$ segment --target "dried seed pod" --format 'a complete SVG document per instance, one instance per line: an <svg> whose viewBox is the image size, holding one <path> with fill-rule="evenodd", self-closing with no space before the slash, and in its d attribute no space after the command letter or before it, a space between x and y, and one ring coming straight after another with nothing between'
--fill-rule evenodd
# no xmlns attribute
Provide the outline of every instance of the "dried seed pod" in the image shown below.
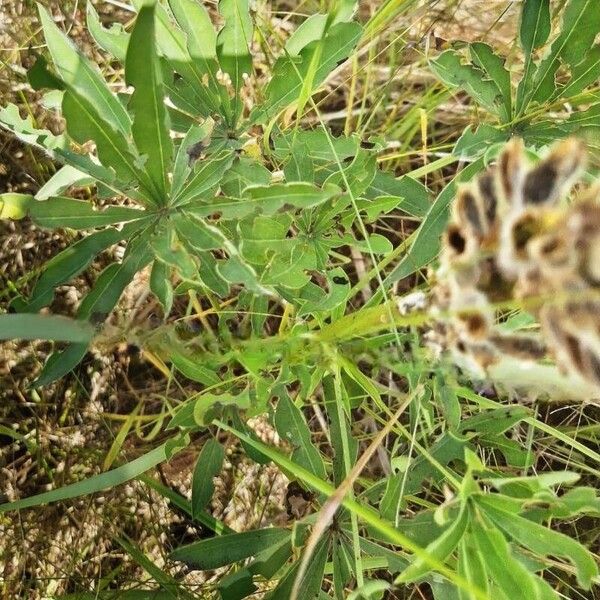
<svg viewBox="0 0 600 600"><path fill-rule="evenodd" d="M533 166L528 165L521 140L512 139L500 155L497 165L489 168L473 181L460 187L452 211L452 219L442 238L442 253L432 297L432 312L444 324L435 328L435 341L446 348L459 364L483 372L500 363L518 368L520 361L538 362L549 354L554 357L560 369L575 382L578 392L600 391L600 205L600 186L590 188L573 204L563 202L585 162L585 150L580 140L568 139L556 144L546 156ZM521 304L526 299L528 310L540 318L541 336L508 334L497 325L503 319L499 307ZM569 390L564 380L559 386L562 391ZM539 370L547 373L547 365Z"/></svg>
<svg viewBox="0 0 600 600"><path fill-rule="evenodd" d="M551 205L557 202L562 195L571 187L576 177L584 166L585 158L585 149L583 143L575 138L569 138L555 145L547 156L528 172L525 178L523 189L523 200L525 204L542 205Z"/></svg>

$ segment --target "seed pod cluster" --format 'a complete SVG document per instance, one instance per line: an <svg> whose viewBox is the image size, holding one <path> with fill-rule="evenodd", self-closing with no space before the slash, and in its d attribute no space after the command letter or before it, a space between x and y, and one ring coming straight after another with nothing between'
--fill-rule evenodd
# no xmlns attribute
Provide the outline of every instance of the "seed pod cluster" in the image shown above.
<svg viewBox="0 0 600 600"><path fill-rule="evenodd" d="M473 181L460 187L454 202L450 221L443 235L440 262L433 291L433 310L436 316L436 339L464 364L484 373L506 355L520 360L538 362L548 357L553 359L563 373L600 389L600 186L592 187L579 192L572 202L567 199L585 163L585 148L579 140L571 138L555 144L546 156L536 164L529 164L520 139L514 139L507 144L496 163ZM501 324L508 308L520 306L531 312L540 322L540 335L507 334Z"/></svg>

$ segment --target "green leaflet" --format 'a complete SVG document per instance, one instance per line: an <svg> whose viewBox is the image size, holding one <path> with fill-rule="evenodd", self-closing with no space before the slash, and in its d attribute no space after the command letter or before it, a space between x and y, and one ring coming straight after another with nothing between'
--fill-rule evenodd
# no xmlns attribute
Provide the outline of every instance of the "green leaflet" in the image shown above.
<svg viewBox="0 0 600 600"><path fill-rule="evenodd" d="M91 339L94 333L94 328L87 323L60 316L52 315L26 314L0 314L0 340L16 339L31 340L42 339L87 344Z"/></svg>
<svg viewBox="0 0 600 600"><path fill-rule="evenodd" d="M502 118L506 121L510 121L512 114L512 91L510 75L504 64L505 61L495 53L489 45L480 42L476 42L469 45L469 49L471 57L475 65L487 73L491 80L496 86L503 100Z"/></svg>
<svg viewBox="0 0 600 600"><path fill-rule="evenodd" d="M69 281L87 268L95 256L112 245L134 234L140 228L140 223L135 223L125 226L121 231L111 228L96 232L71 245L47 262L44 270L35 285L28 302L20 298L13 301L14 308L21 312L36 312L51 303L54 296L54 288Z"/></svg>
<svg viewBox="0 0 600 600"><path fill-rule="evenodd" d="M192 0L169 0L169 5L177 23L187 35L187 48L191 57L200 73L209 73L213 79L217 69L216 54L217 37L209 15L205 7L201 4Z"/></svg>
<svg viewBox="0 0 600 600"><path fill-rule="evenodd" d="M182 141L180 143L176 155L173 168L171 196L176 199L182 187L186 181L195 164L194 157L198 152L199 149L204 149L204 142L210 134L208 123L201 125L194 125L190 127Z"/></svg>
<svg viewBox="0 0 600 600"><path fill-rule="evenodd" d="M253 34L253 23L249 13L249 0L220 0L218 6L220 15L225 20L225 24L219 33L217 39L217 53L221 69L230 76L234 89L239 90L243 83L243 75L251 76L252 72L252 60L250 52L250 46Z"/></svg>
<svg viewBox="0 0 600 600"><path fill-rule="evenodd" d="M21 141L39 148L57 161L70 166L102 182L113 190L114 183L114 173L93 161L88 157L68 150L68 141L66 135L55 136L48 130L42 130L35 128L30 114L24 120L20 116L18 106L9 103L6 107L0 108L0 126L10 131Z"/></svg>
<svg viewBox="0 0 600 600"><path fill-rule="evenodd" d="M481 590L487 595L489 594L488 577L483 559L474 544L471 535L468 533L462 537L458 549L459 556L458 569L460 574L472 585ZM474 600L474 595L464 590L459 590L459 595L461 600Z"/></svg>
<svg viewBox="0 0 600 600"><path fill-rule="evenodd" d="M203 446L197 460L192 479L192 498L191 502L192 510L192 515L195 519L199 513L203 511L211 499L214 491L213 477L217 476L221 472L222 466L225 456L225 450L221 444L213 439L209 439Z"/></svg>
<svg viewBox="0 0 600 600"><path fill-rule="evenodd" d="M127 139L109 124L101 119L95 108L85 97L80 95L76 90L66 90L63 97L62 111L67 123L67 132L76 142L83 144L91 140L95 142L100 160L104 165L113 169L118 179L126 185L133 181L139 179L145 182L146 178L136 166L137 157L132 153Z"/></svg>
<svg viewBox="0 0 600 600"><path fill-rule="evenodd" d="M524 110L531 101L543 102L551 96L557 86L554 79L561 60L573 68L581 62L591 47L600 29L600 14L597 4L594 0L570 0L564 10L560 33L552 43L549 53L540 63L536 71L530 88L525 93Z"/></svg>
<svg viewBox="0 0 600 600"><path fill-rule="evenodd" d="M271 172L260 162L251 158L242 156L237 158L225 174L220 184L222 193L226 196L234 198L242 198L246 189L255 185L265 186L269 185L271 181Z"/></svg>
<svg viewBox="0 0 600 600"><path fill-rule="evenodd" d="M328 556L329 544L329 539L324 536L318 543L308 566L300 583L301 596L302 600L313 600L319 593ZM267 600L276 600L289 598L295 581L299 563L296 563L279 582L275 589L270 592L265 598Z"/></svg>
<svg viewBox="0 0 600 600"><path fill-rule="evenodd" d="M238 533L228 534L203 540L177 548L171 553L170 558L174 560L181 561L200 570L208 570L234 563L259 553L267 547L271 545L282 541L290 536L290 531L279 528L268 528Z"/></svg>
<svg viewBox="0 0 600 600"><path fill-rule="evenodd" d="M127 539L123 538L117 538L116 541L132 558L139 565L152 577L168 595L170 599L194 600L194 598L183 586L179 584L175 578L160 568L151 560L146 555L139 547Z"/></svg>
<svg viewBox="0 0 600 600"><path fill-rule="evenodd" d="M42 227L53 228L67 227L73 229L88 229L118 223L148 218L148 213L136 209L118 206L110 206L96 210L90 202L63 197L53 197L46 200L32 202L29 206L29 214L34 221Z"/></svg>
<svg viewBox="0 0 600 600"><path fill-rule="evenodd" d="M152 291L162 305L165 319L170 314L173 302L173 290L170 279L171 273L171 268L166 264L158 260L153 261L150 279L150 287Z"/></svg>
<svg viewBox="0 0 600 600"><path fill-rule="evenodd" d="M81 97L85 98L103 120L126 137L131 132L131 122L128 114L117 98L108 88L98 68L89 61L57 27L48 13L42 6L38 5L39 13L43 28L46 42L56 68L62 80Z"/></svg>
<svg viewBox="0 0 600 600"><path fill-rule="evenodd" d="M160 231L158 235L154 236L150 243L151 247L156 259L170 267L175 268L181 277L189 281L195 281L197 273L197 267L196 263L176 234L173 228L171 226Z"/></svg>
<svg viewBox="0 0 600 600"><path fill-rule="evenodd" d="M364 194L366 198L373 199L379 196L394 196L403 198L399 208L416 217L421 217L425 216L430 207L429 191L422 183L408 176L403 176L399 178L394 177L392 174L381 171L377 171L373 180L367 189Z"/></svg>
<svg viewBox="0 0 600 600"><path fill-rule="evenodd" d="M71 343L65 349L58 352L54 351L48 358L42 370L37 378L30 386L34 388L39 387L43 387L59 379L74 369L83 359L87 353L88 343Z"/></svg>
<svg viewBox="0 0 600 600"><path fill-rule="evenodd" d="M530 520L510 512L505 511L494 502L494 496L479 496L478 503L497 526L520 544L538 555L553 556L558 556L566 558L576 567L578 583L585 589L589 589L593 578L598 575L598 568L591 553L578 542L563 534L552 530Z"/></svg>
<svg viewBox="0 0 600 600"><path fill-rule="evenodd" d="M323 461L316 447L312 445L310 431L299 408L295 406L287 394L282 394L279 399L274 419L274 423L279 435L289 443L293 448L291 459L321 479L326 479L326 473Z"/></svg>
<svg viewBox="0 0 600 600"><path fill-rule="evenodd" d="M215 374L213 370L209 369L195 361L177 352L173 352L170 357L172 362L176 369L189 379L193 381L199 382L206 386L212 386L221 383L221 379Z"/></svg>
<svg viewBox="0 0 600 600"><path fill-rule="evenodd" d="M54 173L54 175L41 187L35 195L36 200L46 200L51 197L58 195L72 186L87 186L94 183L94 178L83 172L69 165L64 165Z"/></svg>
<svg viewBox="0 0 600 600"><path fill-rule="evenodd" d="M456 143L453 151L455 155L465 159L475 159L485 154L492 146L506 142L509 137L509 132L505 130L500 129L484 123L478 126L477 129L473 131L470 126L466 128Z"/></svg>
<svg viewBox="0 0 600 600"><path fill-rule="evenodd" d="M550 34L551 27L550 16L550 0L524 0L521 14L520 35L520 42L527 59L534 49L541 47L547 40Z"/></svg>
<svg viewBox="0 0 600 600"><path fill-rule="evenodd" d="M287 53L291 56L297 55L309 44L323 37L328 16L327 14L317 13L309 17L298 26L286 42L285 48ZM339 22L350 21L357 7L354 0L347 0L343 3L337 3L340 7L331 24L334 25Z"/></svg>
<svg viewBox="0 0 600 600"><path fill-rule="evenodd" d="M114 263L105 268L98 278L93 288L84 298L79 307L77 315L78 319L91 321L94 325L98 325L106 319L117 303L126 286L130 283L136 273L150 261L150 253L145 242L145 235L138 237L128 248L128 252L122 263ZM33 385L41 387L61 377L70 371L82 360L87 348L87 344L73 343L61 352L52 354L47 361L39 377ZM31 304L25 307L31 310ZM43 300L47 300L47 296L43 296Z"/></svg>
<svg viewBox="0 0 600 600"><path fill-rule="evenodd" d="M125 61L126 54L130 35L126 32L120 24L113 24L110 29L105 29L101 24L96 11L92 3L88 3L86 9L86 18L88 30L98 45L121 62Z"/></svg>
<svg viewBox="0 0 600 600"><path fill-rule="evenodd" d="M217 185L223 176L224 172L230 167L236 155L230 150L224 150L215 155L211 155L196 163L192 172L181 186L173 200L173 206L181 206L196 200L202 199L202 195L210 190Z"/></svg>
<svg viewBox="0 0 600 600"><path fill-rule="evenodd" d="M441 562L445 560L454 550L458 545L467 527L469 511L464 504L461 508L457 518L452 522L444 532L425 548L426 552ZM417 557L399 576L394 583L405 583L417 580L430 571L429 565L422 559Z"/></svg>
<svg viewBox="0 0 600 600"><path fill-rule="evenodd" d="M97 324L103 322L114 308L126 286L130 283L137 272L150 262L150 253L147 243L146 235L143 234L129 246L126 255L122 263L114 263L105 268L98 278L94 286L81 302L77 315L80 319L89 319Z"/></svg>
<svg viewBox="0 0 600 600"><path fill-rule="evenodd" d="M172 220L179 239L190 249L195 253L209 250L218 249L226 245L227 240L218 228L208 223L203 219L192 214L181 212Z"/></svg>
<svg viewBox="0 0 600 600"><path fill-rule="evenodd" d="M276 214L284 208L312 208L324 203L338 194L340 190L333 185L323 189L310 184L301 182L285 184L259 185L248 186L244 190L242 198L234 198L218 197L210 203L193 203L186 207L187 211L199 216L207 216L218 213L222 219L241 219L254 213L260 213L271 216Z"/></svg>
<svg viewBox="0 0 600 600"><path fill-rule="evenodd" d="M18 220L24 218L28 213L29 208L34 201L33 197L29 194L15 193L5 193L0 195L0 219L7 219Z"/></svg>
<svg viewBox="0 0 600 600"><path fill-rule="evenodd" d="M486 571L499 588L512 600L531 600L537 598L535 578L511 553L509 545L500 531L494 527L478 513L472 510L475 515L472 519L471 533L473 540L484 563Z"/></svg>
<svg viewBox="0 0 600 600"><path fill-rule="evenodd" d="M159 206L166 205L169 186L168 174L170 170L173 152L168 113L164 103L164 94L155 43L155 5L141 7L135 23L127 53L125 68L126 82L135 88L129 102L129 107L134 115L132 127L133 137L140 155L145 158L144 167L154 185L156 202Z"/></svg>
<svg viewBox="0 0 600 600"><path fill-rule="evenodd" d="M583 61L574 66L571 71L571 79L563 86L557 87L555 94L556 97L570 98L582 92L589 86L597 82L600 78L600 45L596 45L589 50Z"/></svg>
<svg viewBox="0 0 600 600"><path fill-rule="evenodd" d="M461 55L453 50L447 50L430 62L431 68L442 81L453 88L461 88L468 92L471 97L493 114L497 114L505 106L500 87L492 80L485 77L485 72L471 64L463 64ZM498 62L494 60L494 64Z"/></svg>

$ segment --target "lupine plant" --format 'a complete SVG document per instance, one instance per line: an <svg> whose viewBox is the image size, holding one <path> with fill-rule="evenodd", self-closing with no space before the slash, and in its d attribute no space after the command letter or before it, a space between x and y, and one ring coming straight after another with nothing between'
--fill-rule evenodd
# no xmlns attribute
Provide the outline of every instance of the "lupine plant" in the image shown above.
<svg viewBox="0 0 600 600"><path fill-rule="evenodd" d="M164 402L162 442L135 460L65 487L0 506L1 513L89 494L137 478L165 496L208 534L203 539L174 548L171 561L197 571L231 567L212 591L224 600L237 600L261 592L267 599L387 598L431 593L436 600L548 600L562 597L566 588L589 590L599 577L588 539L579 541L571 524L576 517L600 514L600 500L593 486L578 486L576 470L547 470L536 475L532 439L535 431L558 440L562 462L574 461L586 474L596 474L600 456L592 447L542 421L534 409L493 396L422 347L434 319L419 305L411 311L391 293L392 284L409 279L426 294L431 285L423 270L435 261L459 184L480 174L508 139L518 133L532 155L548 142L573 133L589 133L598 128L598 82L600 13L592 0L568 0L562 12L562 26L553 34L548 0L524 0L520 28L521 64L509 65L485 43L459 44L429 59L430 70L449 88L466 92L485 116L476 131L464 131L445 166L463 159L467 163L434 199L414 173L398 177L381 169L377 159L386 140L332 132L319 118L316 128L306 128L302 117L308 109L319 116L315 95L321 86L402 3L387 1L365 27L358 21L355 3L343 0L301 22L272 64L264 65L259 32L249 0L219 0L220 29L215 28L211 14L197 0L133 1L136 19L129 31L118 24L106 29L89 2L86 25L96 44L124 69L124 80L108 85L97 66L81 53L41 7L40 16L50 60L40 55L28 75L31 86L58 96L66 130L60 136L38 128L12 104L0 110L0 125L63 165L37 194L0 194L0 217L14 219L30 218L38 227L83 231L74 243L49 261L29 292L15 284L8 314L0 316L0 338L45 338L69 344L51 355L33 387L44 387L78 366L91 344L106 345L124 337L154 357L170 376L192 382L198 391L180 403ZM310 510L291 524L235 533L207 512L225 458L224 435L236 438L249 458L261 464L272 462L298 485ZM148 272L148 285L162 308L162 324L116 332L102 327L127 287L139 272ZM56 288L80 275L105 250L119 243L125 248L122 259L106 266L81 302L75 319L37 314L52 304ZM194 468L191 501L144 474L201 436L207 436ZM218 316L217 335L190 331L168 319L179 299L201 296ZM128 540L119 545L152 576L158 597L195 598L173 574L155 565ZM393 213L420 223L398 249L373 224ZM283 442L278 449L262 441L246 421L263 414ZM370 268L363 281L352 282L347 272L347 247L361 251ZM385 454L386 472L371 473L365 468L376 451ZM68 193L74 185L93 188L92 200L77 200ZM365 442L354 424L369 422L378 434ZM111 598L109 591L84 591L69 598ZM370 280L377 284L357 309L356 297ZM220 311L234 295L239 316ZM258 70L270 74L264 89L256 85ZM324 425L324 435L316 435L312 410ZM122 589L118 598L139 598L138 591ZM552 118L546 114L555 109L572 111Z"/></svg>

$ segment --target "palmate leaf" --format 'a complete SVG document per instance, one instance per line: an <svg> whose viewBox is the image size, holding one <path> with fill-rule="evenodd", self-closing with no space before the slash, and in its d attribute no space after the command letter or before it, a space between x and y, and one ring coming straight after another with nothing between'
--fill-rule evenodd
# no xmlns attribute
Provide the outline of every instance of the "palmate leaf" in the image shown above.
<svg viewBox="0 0 600 600"><path fill-rule="evenodd" d="M570 0L564 9L560 32L551 45L548 55L542 60L537 68L530 87L524 93L523 111L531 101L543 102L552 96L556 88L555 75L562 61L572 69L584 60L587 53L590 49L600 29L600 14L597 4L594 0Z"/></svg>
<svg viewBox="0 0 600 600"><path fill-rule="evenodd" d="M164 94L155 41L155 2L144 6L139 11L128 48L125 69L126 83L135 89L128 104L134 116L132 127L133 137L140 155L145 158L144 169L148 173L156 191L155 198L158 205L166 205L170 185L168 176L173 156L173 146L170 134L170 126L168 114L164 102Z"/></svg>
<svg viewBox="0 0 600 600"><path fill-rule="evenodd" d="M108 88L97 66L91 63L56 26L51 17L44 7L38 5L39 13L47 45L58 73L63 82L92 105L101 119L126 137L131 132L131 121L125 109L118 99Z"/></svg>

